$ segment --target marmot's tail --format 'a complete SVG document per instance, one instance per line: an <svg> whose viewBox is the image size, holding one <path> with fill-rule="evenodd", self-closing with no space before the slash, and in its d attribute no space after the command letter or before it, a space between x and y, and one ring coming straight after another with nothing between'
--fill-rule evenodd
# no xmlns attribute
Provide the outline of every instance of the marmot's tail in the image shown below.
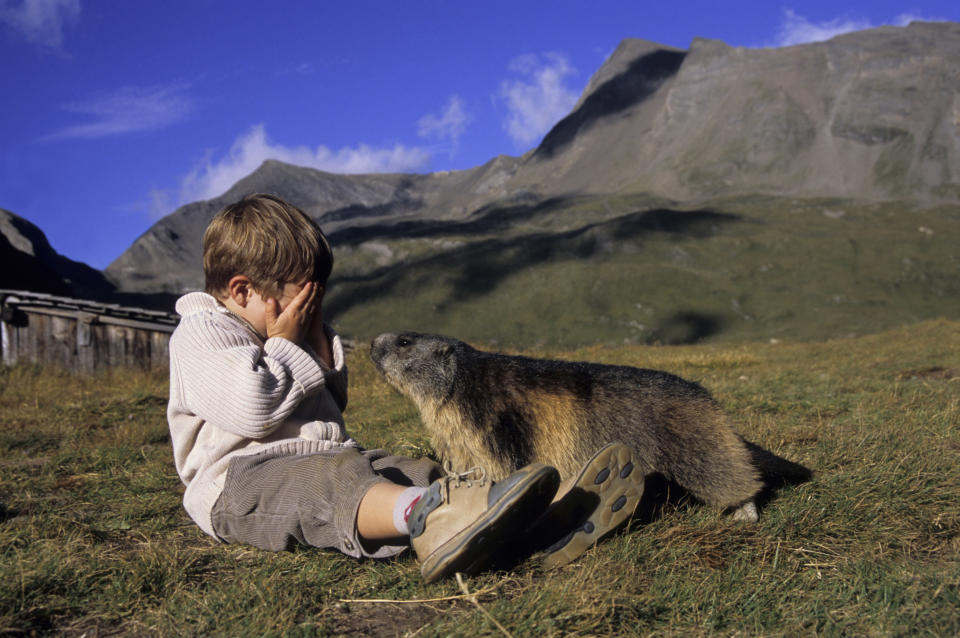
<svg viewBox="0 0 960 638"><path fill-rule="evenodd" d="M812 478L813 474L812 470L800 464L790 461L746 440L742 439L751 456L752 462L762 475L763 482L769 487L777 487L788 484L796 484L808 481Z"/></svg>

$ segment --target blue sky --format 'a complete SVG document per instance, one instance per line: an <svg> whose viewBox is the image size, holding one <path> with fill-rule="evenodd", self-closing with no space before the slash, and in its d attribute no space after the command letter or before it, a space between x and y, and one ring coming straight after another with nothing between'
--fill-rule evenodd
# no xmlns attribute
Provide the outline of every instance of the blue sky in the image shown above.
<svg viewBox="0 0 960 638"><path fill-rule="evenodd" d="M960 2L951 1L750 2L530 1L517 0L376 2L167 0L0 0L0 205L41 227L60 254L103 269L157 220L185 203L218 195L269 157L333 172L422 172L473 167L499 154L519 155L535 146L546 131L572 107L586 83L623 38L640 38L686 49L694 37L716 38L736 47L782 46L827 38L838 33L919 19L960 21Z"/></svg>

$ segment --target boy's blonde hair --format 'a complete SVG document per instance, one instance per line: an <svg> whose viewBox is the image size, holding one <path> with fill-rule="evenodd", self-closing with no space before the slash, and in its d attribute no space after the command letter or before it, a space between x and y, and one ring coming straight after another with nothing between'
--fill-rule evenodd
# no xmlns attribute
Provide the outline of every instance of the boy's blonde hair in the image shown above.
<svg viewBox="0 0 960 638"><path fill-rule="evenodd" d="M221 299L227 292L230 279L241 274L249 278L257 292L265 294L278 294L286 283L310 280L325 285L333 266L333 256L329 243L317 224L298 208L273 195L253 193L221 210L210 222L203 236L203 262L206 292Z"/></svg>

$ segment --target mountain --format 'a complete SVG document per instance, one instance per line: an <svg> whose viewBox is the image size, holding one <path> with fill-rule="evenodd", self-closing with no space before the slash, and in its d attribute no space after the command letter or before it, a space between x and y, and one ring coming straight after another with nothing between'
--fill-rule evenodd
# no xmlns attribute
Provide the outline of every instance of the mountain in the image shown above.
<svg viewBox="0 0 960 638"><path fill-rule="evenodd" d="M845 197L868 200L907 198L930 202L960 198L960 95L952 88L960 85L960 23L915 23L906 28L886 27L840 36L826 42L775 49L735 49L720 42L697 39L688 52L641 40L625 40L591 79L575 109L546 135L541 144L524 158L499 157L476 169L425 175L336 175L270 161L218 198L186 205L153 226L105 271L121 290L131 292L177 292L198 287L201 231L218 208L246 193L269 190L294 202L323 223L327 231L406 221L463 219L483 207L544 201L552 197L589 194L649 193L681 202L750 192L805 197Z"/></svg>
<svg viewBox="0 0 960 638"><path fill-rule="evenodd" d="M201 242L203 231L215 213L225 205L253 192L270 192L290 201L321 222L326 232L422 218L441 220L462 217L486 202L502 200L506 197L505 183L516 170L517 159L501 156L480 167L464 171L421 175L411 174L339 175L269 160L218 198L185 205L155 224L104 271L121 291L132 293L178 292L202 287L202 261Z"/></svg>
<svg viewBox="0 0 960 638"><path fill-rule="evenodd" d="M960 85L960 23L915 23L905 28L886 27L839 36L826 42L774 49L735 49L717 41L695 40L689 51L679 51L640 41L624 41L594 78L576 109L548 134L519 174L529 184L561 183L578 192L653 192L679 200L743 193L847 197L875 200L907 197L927 201L960 199L960 96L954 88Z"/></svg>
<svg viewBox="0 0 960 638"><path fill-rule="evenodd" d="M15 289L100 300L111 299L113 292L113 285L109 283L102 273L82 263L71 260L57 253L51 246L44 233L32 223L9 211L0 208L0 289Z"/></svg>
<svg viewBox="0 0 960 638"><path fill-rule="evenodd" d="M105 271L120 292L166 302L179 293L202 287L200 240L206 224L219 208L250 192L271 192L290 200L318 220L334 244L337 263L325 307L360 337L399 327L450 332L465 338L521 344L534 342L574 344L613 340L683 342L726 336L747 338L820 337L874 330L925 317L957 313L960 180L960 23L915 23L903 28L886 27L840 36L826 42L776 49L742 49L699 38L685 51L642 40L624 40L593 77L573 110L523 157L500 156L474 169L430 174L337 175L269 160L218 198L185 205L154 225Z"/></svg>

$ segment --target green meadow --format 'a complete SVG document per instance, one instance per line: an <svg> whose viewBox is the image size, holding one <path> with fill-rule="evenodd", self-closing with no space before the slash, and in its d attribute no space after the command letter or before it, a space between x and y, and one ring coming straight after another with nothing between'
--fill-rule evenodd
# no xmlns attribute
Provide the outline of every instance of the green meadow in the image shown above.
<svg viewBox="0 0 960 638"><path fill-rule="evenodd" d="M424 586L410 553L385 561L355 561L331 552L305 548L281 553L217 544L194 527L180 506L182 487L175 473L165 418L166 374L117 371L87 378L30 365L0 370L0 635L137 635L618 636L876 636L960 634L960 321L930 320L864 336L826 340L790 338L669 346L630 344L572 349L546 345L525 353L660 368L705 384L730 412L742 435L814 470L813 481L780 489L762 510L759 523L745 526L690 500L653 497L645 514L565 568L546 573L532 557L509 569ZM365 445L413 455L432 454L413 407L378 378L362 346L350 353L351 397L346 416L350 432Z"/></svg>
<svg viewBox="0 0 960 638"><path fill-rule="evenodd" d="M443 333L483 345L520 348L574 348L589 344L681 344L781 340L810 341L869 334L937 317L960 318L960 208L954 204L922 206L912 202L867 202L838 199L800 199L766 196L740 196L682 205L641 195L559 198L535 204L481 209L464 221L408 223L331 235L337 262L324 306L343 331L366 341L382 332L404 330Z"/></svg>

